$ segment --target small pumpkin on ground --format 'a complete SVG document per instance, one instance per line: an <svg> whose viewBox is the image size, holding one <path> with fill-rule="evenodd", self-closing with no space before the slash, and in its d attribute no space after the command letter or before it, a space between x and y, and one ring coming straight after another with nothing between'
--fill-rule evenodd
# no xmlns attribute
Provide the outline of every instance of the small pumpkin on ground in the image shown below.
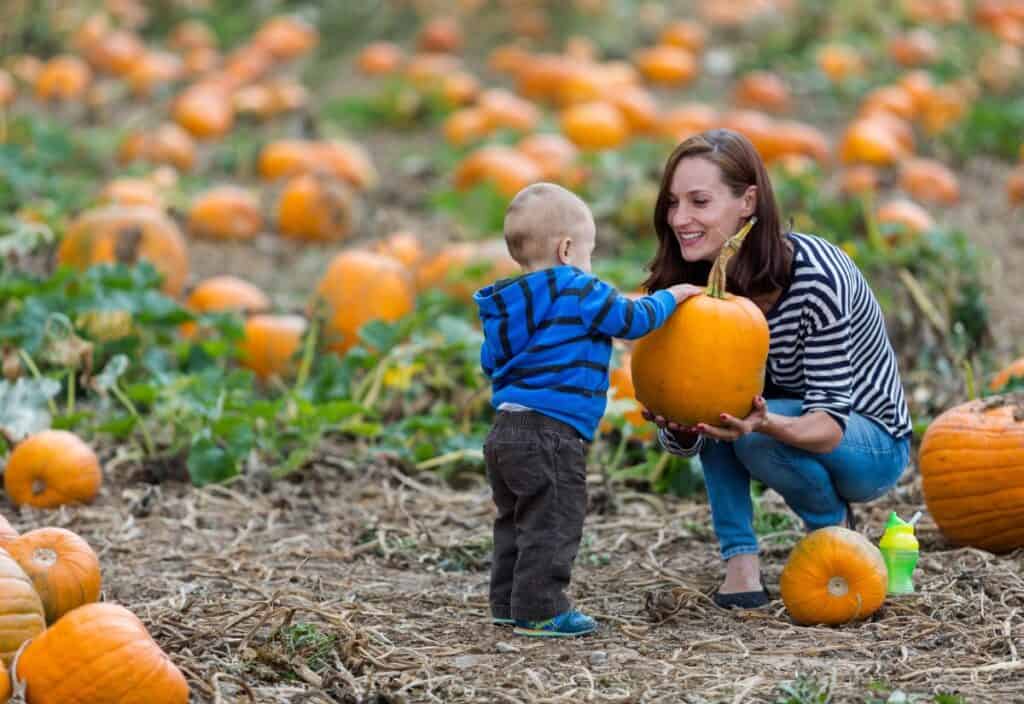
<svg viewBox="0 0 1024 704"><path fill-rule="evenodd" d="M71 531L56 527L47 527L29 531L3 546L18 563L32 582L44 608L47 624L51 625L67 612L84 604L99 601L101 585L100 565L96 554L85 540Z"/></svg>
<svg viewBox="0 0 1024 704"><path fill-rule="evenodd" d="M317 242L329 242L343 240L351 235L354 225L356 205L354 195L348 186L341 181L324 175L309 173L302 173L290 179L286 184L278 200L277 223L281 235L287 238Z"/></svg>
<svg viewBox="0 0 1024 704"><path fill-rule="evenodd" d="M419 238L412 232L401 230L393 232L374 246L374 250L378 253L393 257L412 271L418 267L425 255L423 244Z"/></svg>
<svg viewBox="0 0 1024 704"><path fill-rule="evenodd" d="M259 379L265 381L273 376L284 377L290 376L293 369L296 356L307 328L307 320L300 315L283 315L257 314L248 318L245 324L244 335L239 347L241 365L253 371Z"/></svg>
<svg viewBox="0 0 1024 704"><path fill-rule="evenodd" d="M60 55L51 59L44 64L36 77L35 84L35 91L37 98L44 101L55 100L81 100L92 83L92 72L86 62L74 55Z"/></svg>
<svg viewBox="0 0 1024 704"><path fill-rule="evenodd" d="M886 203L879 208L876 214L878 223L889 231L886 235L886 239L891 243L895 243L903 237L913 237L928 231L934 227L934 221L928 211L918 204L908 199L898 198Z"/></svg>
<svg viewBox="0 0 1024 704"><path fill-rule="evenodd" d="M846 528L832 526L816 530L804 537L792 550L780 578L780 592L787 610L796 622L805 625L835 625L868 618L880 608L886 596L888 585L887 569L880 551L865 536Z"/></svg>
<svg viewBox="0 0 1024 704"><path fill-rule="evenodd" d="M652 412L686 426L702 423L715 426L722 424L719 415L724 412L740 419L748 415L755 397L762 392L769 342L769 329L762 311L749 299L727 293L725 287L728 262L752 227L753 219L727 242L712 268L705 295L692 297L680 305L661 328L635 342L632 352L631 370L637 399ZM685 354L686 365L673 365L670 360L678 359Z"/></svg>
<svg viewBox="0 0 1024 704"><path fill-rule="evenodd" d="M609 387L611 400L627 400L636 401L634 384L632 379L631 362L631 354L627 351L622 354L619 365L611 370L609 380ZM638 403L635 408L625 412L623 416L633 428L633 437L646 441L653 440L655 433L653 427L643 417L641 408ZM606 421L601 423L601 432L607 432L611 430L611 423Z"/></svg>
<svg viewBox="0 0 1024 704"><path fill-rule="evenodd" d="M571 105L561 113L560 122L562 131L574 144L583 149L592 150L612 149L621 146L630 136L629 124L621 111L610 102L600 101Z"/></svg>
<svg viewBox="0 0 1024 704"><path fill-rule="evenodd" d="M53 626L32 640L19 657L16 672L16 679L25 685L27 702L33 704L188 704L189 688L183 675L152 638L143 623L124 607L111 603L91 603L73 610L65 615Z"/></svg>
<svg viewBox="0 0 1024 704"><path fill-rule="evenodd" d="M176 224L162 212L151 207L110 205L85 211L69 225L58 249L56 259L58 265L68 265L82 270L98 263L122 262L132 264L141 259L147 259L164 277L163 292L175 297L181 293L188 270L187 246Z"/></svg>
<svg viewBox="0 0 1024 704"><path fill-rule="evenodd" d="M149 181L141 178L119 178L109 182L100 194L99 199L101 203L107 203L125 205L138 205L147 206L158 209L163 209L164 204L156 185Z"/></svg>
<svg viewBox="0 0 1024 704"><path fill-rule="evenodd" d="M4 550L0 550L0 660L8 667L23 642L35 637L46 628L45 615L42 603L29 578L15 560Z"/></svg>
<svg viewBox="0 0 1024 704"><path fill-rule="evenodd" d="M188 224L190 232L200 236L228 240L247 240L256 236L263 228L263 217L258 199L249 190L233 185L220 185L200 194L193 203L189 212Z"/></svg>
<svg viewBox="0 0 1024 704"><path fill-rule="evenodd" d="M28 505L40 508L54 508L71 503L90 503L97 496L102 480L99 461L91 447L71 432L60 430L45 430L30 436L18 444L10 454L3 476L5 489L14 505Z"/></svg>
<svg viewBox="0 0 1024 704"><path fill-rule="evenodd" d="M963 403L947 410L931 423L924 435L919 452L919 464L925 501L929 512L945 537L955 544L972 546L993 552L1005 552L1024 546L1024 393L1011 393Z"/></svg>
<svg viewBox="0 0 1024 704"><path fill-rule="evenodd" d="M391 257L363 250L350 250L338 254L330 263L316 290L317 299L327 305L327 319L325 334L329 349L342 355L358 341L358 331L366 323L372 320L395 321L412 311L415 301L414 279L404 265Z"/></svg>

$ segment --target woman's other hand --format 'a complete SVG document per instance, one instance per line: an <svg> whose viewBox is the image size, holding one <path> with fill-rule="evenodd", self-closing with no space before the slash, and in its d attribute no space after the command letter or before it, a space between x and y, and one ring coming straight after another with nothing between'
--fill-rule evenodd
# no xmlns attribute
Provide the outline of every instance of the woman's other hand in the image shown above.
<svg viewBox="0 0 1024 704"><path fill-rule="evenodd" d="M718 427L701 423L696 426L695 430L716 440L731 442L749 433L762 431L767 417L767 410L764 397L758 396L754 398L752 411L744 418L740 419L725 413L720 414L720 418L723 425Z"/></svg>

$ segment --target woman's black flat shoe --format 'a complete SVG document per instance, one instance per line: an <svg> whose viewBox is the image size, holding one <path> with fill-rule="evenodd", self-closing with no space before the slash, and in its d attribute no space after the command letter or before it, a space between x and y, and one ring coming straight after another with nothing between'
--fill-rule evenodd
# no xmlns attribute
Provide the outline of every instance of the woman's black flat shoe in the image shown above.
<svg viewBox="0 0 1024 704"><path fill-rule="evenodd" d="M761 591L741 592L724 594L716 592L712 595L712 599L715 604L722 608L728 609L733 608L748 609L757 608L770 603L771 599L767 589L763 588Z"/></svg>

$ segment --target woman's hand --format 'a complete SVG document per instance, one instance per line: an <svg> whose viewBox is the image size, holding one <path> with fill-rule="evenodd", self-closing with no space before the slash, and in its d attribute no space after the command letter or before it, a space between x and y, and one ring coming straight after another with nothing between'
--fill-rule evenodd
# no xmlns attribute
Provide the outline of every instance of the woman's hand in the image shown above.
<svg viewBox="0 0 1024 704"><path fill-rule="evenodd" d="M723 424L722 428L701 423L696 426L696 431L716 440L731 442L749 433L762 431L768 413L765 402L762 396L756 396L753 401L753 410L745 418L740 419L725 413L720 414L720 418Z"/></svg>
<svg viewBox="0 0 1024 704"><path fill-rule="evenodd" d="M683 426L673 421L667 420L664 416L654 414L644 406L641 410L643 417L647 420L653 422L658 426L677 433L694 434L698 432L696 427Z"/></svg>

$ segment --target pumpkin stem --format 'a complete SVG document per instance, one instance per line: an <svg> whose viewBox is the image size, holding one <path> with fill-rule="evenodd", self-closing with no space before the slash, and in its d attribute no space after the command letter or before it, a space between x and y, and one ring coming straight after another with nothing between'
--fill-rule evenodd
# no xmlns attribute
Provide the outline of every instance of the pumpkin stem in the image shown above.
<svg viewBox="0 0 1024 704"><path fill-rule="evenodd" d="M706 294L712 298L724 299L726 294L726 272L728 263L734 254L738 252L746 236L757 221L757 216L750 218L744 226L734 235L726 241L710 272Z"/></svg>

